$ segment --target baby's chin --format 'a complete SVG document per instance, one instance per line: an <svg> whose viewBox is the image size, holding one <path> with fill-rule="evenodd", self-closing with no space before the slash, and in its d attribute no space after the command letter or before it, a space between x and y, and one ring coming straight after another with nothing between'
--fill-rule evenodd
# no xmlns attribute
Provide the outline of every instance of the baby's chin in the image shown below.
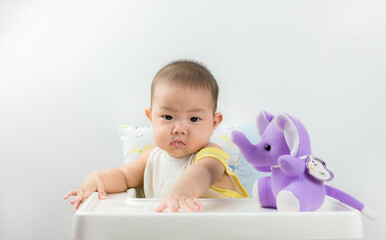
<svg viewBox="0 0 386 240"><path fill-rule="evenodd" d="M184 158L189 156L195 152L190 152L174 151L169 151L168 154L176 158Z"/></svg>
<svg viewBox="0 0 386 240"><path fill-rule="evenodd" d="M162 149L165 151L171 156L175 157L176 158L183 158L191 155L197 152L199 149L195 151L193 148L193 150L188 148L185 146L183 147L176 148L172 147L167 149Z"/></svg>

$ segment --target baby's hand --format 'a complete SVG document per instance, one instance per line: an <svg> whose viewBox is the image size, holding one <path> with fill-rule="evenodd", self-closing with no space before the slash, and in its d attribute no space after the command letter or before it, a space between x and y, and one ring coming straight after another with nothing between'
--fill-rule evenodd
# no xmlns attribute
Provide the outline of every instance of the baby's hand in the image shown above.
<svg viewBox="0 0 386 240"><path fill-rule="evenodd" d="M185 186L180 184L175 184L172 188L167 194L162 203L155 208L156 213L157 212L161 212L168 208L172 212L178 212L180 208L182 210L185 212L195 212L197 211L202 212L202 205L200 200L196 197L195 197L193 193L188 190Z"/></svg>
<svg viewBox="0 0 386 240"><path fill-rule="evenodd" d="M64 197L64 199L68 199L71 196L76 196L70 203L75 206L74 207L73 212L75 212L84 201L88 199L88 198L93 192L98 191L99 197L102 201L106 199L106 194L104 190L104 186L100 178L99 177L97 172L92 172L94 173L89 174L85 179L78 189L69 191Z"/></svg>
<svg viewBox="0 0 386 240"><path fill-rule="evenodd" d="M195 212L197 211L202 212L202 206L201 202L198 198L180 197L166 197L161 204L156 207L154 211L159 212L161 212L168 208L172 212L178 212L180 208L182 211L186 212Z"/></svg>

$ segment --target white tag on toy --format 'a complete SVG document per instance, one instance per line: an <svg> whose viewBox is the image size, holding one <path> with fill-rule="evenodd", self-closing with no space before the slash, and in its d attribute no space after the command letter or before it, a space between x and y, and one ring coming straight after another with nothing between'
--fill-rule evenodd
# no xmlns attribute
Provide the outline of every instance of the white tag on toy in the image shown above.
<svg viewBox="0 0 386 240"><path fill-rule="evenodd" d="M306 167L309 174L316 179L322 181L331 181L334 177L333 173L329 170L328 170L324 161L313 156L313 155L309 155L311 156L308 156L308 160L306 162Z"/></svg>

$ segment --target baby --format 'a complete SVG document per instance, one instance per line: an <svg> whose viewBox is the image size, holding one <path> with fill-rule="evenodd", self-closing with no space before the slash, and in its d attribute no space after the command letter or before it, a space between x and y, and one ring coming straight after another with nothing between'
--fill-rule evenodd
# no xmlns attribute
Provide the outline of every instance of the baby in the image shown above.
<svg viewBox="0 0 386 240"><path fill-rule="evenodd" d="M151 123L156 146L146 151L137 159L119 168L114 168L93 172L88 175L78 189L70 191L65 195L64 199L76 196L71 202L74 206L74 213L80 206L93 192L97 191L101 200L107 199L105 193L112 193L123 192L130 188L143 187L146 198L163 198L162 202L156 207L155 211L161 212L168 208L171 212L176 212L181 209L186 212L202 211L202 204L198 198L245 198L249 196L237 177L227 166L228 156L218 145L210 142L212 134L223 118L222 113L216 113L218 93L218 85L211 73L199 63L184 60L171 63L164 67L156 74L151 87L151 107L144 110Z"/></svg>

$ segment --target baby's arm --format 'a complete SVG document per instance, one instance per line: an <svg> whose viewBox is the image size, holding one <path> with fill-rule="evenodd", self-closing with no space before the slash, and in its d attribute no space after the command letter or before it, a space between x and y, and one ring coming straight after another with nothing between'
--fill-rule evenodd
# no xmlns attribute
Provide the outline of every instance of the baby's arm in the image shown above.
<svg viewBox="0 0 386 240"><path fill-rule="evenodd" d="M84 202L93 192L97 191L101 200L106 199L105 193L112 193L123 192L127 190L128 188L142 186L143 182L143 175L148 157L153 148L146 152L141 155L138 159L125 165L120 168L113 168L107 169L100 171L96 171L89 174L78 188L67 193L64 197L65 200L71 196L77 196L70 202L74 207L74 212L78 209L80 204Z"/></svg>
<svg viewBox="0 0 386 240"><path fill-rule="evenodd" d="M186 212L192 212L198 209L198 211L202 211L202 205L198 198L204 194L210 186L216 183L225 172L225 167L217 160L209 157L200 159L197 163L190 166L185 170L167 194L163 201L154 211L160 212L168 208L173 212L177 212L180 208ZM210 143L207 147L215 147L221 149L221 148L214 144Z"/></svg>

